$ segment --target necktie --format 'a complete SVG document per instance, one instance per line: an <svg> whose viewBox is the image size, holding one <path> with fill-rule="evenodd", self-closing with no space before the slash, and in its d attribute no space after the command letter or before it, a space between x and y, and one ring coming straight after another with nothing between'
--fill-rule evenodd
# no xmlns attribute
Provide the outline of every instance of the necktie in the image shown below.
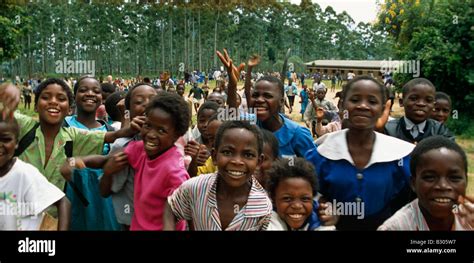
<svg viewBox="0 0 474 263"><path fill-rule="evenodd" d="M410 131L411 134L414 139L419 135L419 130L417 125L414 125Z"/></svg>

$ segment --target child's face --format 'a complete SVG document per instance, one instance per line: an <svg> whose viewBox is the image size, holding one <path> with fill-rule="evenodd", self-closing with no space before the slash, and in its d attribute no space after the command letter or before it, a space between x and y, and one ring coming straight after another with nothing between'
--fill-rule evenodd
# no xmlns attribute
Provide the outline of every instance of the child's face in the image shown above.
<svg viewBox="0 0 474 263"><path fill-rule="evenodd" d="M416 168L416 176L411 178L412 187L418 196L420 206L426 217L432 217L440 219L453 216L452 211L453 205L457 203L459 195L465 195L467 185L465 167L462 158L457 152L443 148L429 150L421 156L419 163ZM427 212L429 216L424 213Z"/></svg>
<svg viewBox="0 0 474 263"><path fill-rule="evenodd" d="M17 140L12 124L8 124L4 122L0 122L0 176L2 176L5 174L2 172L8 172L1 169L6 167L13 158L17 143Z"/></svg>
<svg viewBox="0 0 474 263"><path fill-rule="evenodd" d="M448 101L444 99L439 99L435 101L434 109L431 116L433 118L441 123L445 123L448 119L451 111L451 107L449 101Z"/></svg>
<svg viewBox="0 0 474 263"><path fill-rule="evenodd" d="M423 122L431 116L434 107L435 97L435 89L428 85L423 84L419 84L414 86L409 89L408 93L403 95L403 104L405 111L405 116L409 119L416 124Z"/></svg>
<svg viewBox="0 0 474 263"><path fill-rule="evenodd" d="M143 139L145 151L149 159L153 159L157 157L166 151L173 146L178 137L175 130L174 119L169 113L165 111L160 108L156 108L147 113L145 124L142 126L141 136Z"/></svg>
<svg viewBox="0 0 474 263"><path fill-rule="evenodd" d="M47 124L53 125L62 124L63 120L68 114L70 110L70 106L67 94L65 90L60 85L56 84L51 84L42 90L39 96L38 102L35 107L35 111L39 113L39 120Z"/></svg>
<svg viewBox="0 0 474 263"><path fill-rule="evenodd" d="M261 121L265 121L274 115L278 113L280 109L284 102L284 100L278 86L275 84L265 80L257 82L256 86L251 95L253 100L253 107L256 108L257 118Z"/></svg>
<svg viewBox="0 0 474 263"><path fill-rule="evenodd" d="M135 88L132 92L130 100L130 118L135 118L133 117L144 115L145 110L146 106L150 100L152 98L157 94L156 90L151 87L147 85L143 85Z"/></svg>
<svg viewBox="0 0 474 263"><path fill-rule="evenodd" d="M313 209L313 191L310 183L302 178L287 178L281 181L280 181L275 191L274 201L278 215L293 229L297 229L303 226L308 217L310 216Z"/></svg>
<svg viewBox="0 0 474 263"><path fill-rule="evenodd" d="M183 95L185 91L185 89L183 85L178 85L176 89L178 94L182 96L183 96Z"/></svg>
<svg viewBox="0 0 474 263"><path fill-rule="evenodd" d="M258 153L258 145L256 136L249 130L241 128L233 128L225 131L223 135L218 149L213 149L212 153L217 167L218 167L218 174L228 186L236 188L243 186L248 182L255 170L261 159Z"/></svg>
<svg viewBox="0 0 474 263"><path fill-rule="evenodd" d="M207 100L210 101L216 102L219 106L220 107L224 107L225 101L224 103L224 99L221 93L213 92L208 96Z"/></svg>
<svg viewBox="0 0 474 263"><path fill-rule="evenodd" d="M102 93L100 85L98 81L92 78L86 78L81 80L75 96L75 100L78 110L84 112L91 113L95 113L97 109L102 103Z"/></svg>
<svg viewBox="0 0 474 263"><path fill-rule="evenodd" d="M361 80L353 83L352 87L347 93L347 98L344 103L344 107L348 112L351 127L358 129L364 129L373 128L377 120L382 113L382 107L381 90L375 83L369 80Z"/></svg>
<svg viewBox="0 0 474 263"><path fill-rule="evenodd" d="M325 98L326 92L324 89L320 89L316 91L317 98L320 100L323 100Z"/></svg>
<svg viewBox="0 0 474 263"><path fill-rule="evenodd" d="M197 126L200 133L204 136L206 132L207 124L208 120L212 115L216 113L217 112L211 109L205 109L199 115L197 121Z"/></svg>
<svg viewBox="0 0 474 263"><path fill-rule="evenodd" d="M218 120L214 120L209 123L208 123L206 128L205 135L210 145L213 146L214 144L215 137L218 129L222 123L222 122Z"/></svg>
<svg viewBox="0 0 474 263"><path fill-rule="evenodd" d="M256 178L263 187L266 187L266 184L268 176L267 177L266 171L267 171L271 168L272 164L275 159L274 155L273 157L273 152L270 144L264 142L263 147L263 153L262 151L263 156L263 160L260 166L259 165L258 173L254 174L257 176L255 176Z"/></svg>

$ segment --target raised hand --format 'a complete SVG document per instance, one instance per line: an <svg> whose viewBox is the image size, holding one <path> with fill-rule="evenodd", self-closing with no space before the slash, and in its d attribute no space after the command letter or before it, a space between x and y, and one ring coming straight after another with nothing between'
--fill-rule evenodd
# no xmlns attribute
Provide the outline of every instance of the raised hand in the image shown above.
<svg viewBox="0 0 474 263"><path fill-rule="evenodd" d="M458 200L459 206L457 210L458 210L458 214L460 218L461 223L466 226L471 228L470 229L470 230L474 230L474 196L468 196L466 195L465 197L461 196L459 196Z"/></svg>
<svg viewBox="0 0 474 263"><path fill-rule="evenodd" d="M390 113L391 101L389 100L387 100L384 110L382 114L378 119L375 125L375 130L378 131L383 132L385 125L387 122L389 118Z"/></svg>
<svg viewBox="0 0 474 263"><path fill-rule="evenodd" d="M14 85L10 83L5 83L7 84L0 85L0 111L2 114L2 119L6 119L6 117L13 118L13 113L16 109L20 101L20 90Z"/></svg>

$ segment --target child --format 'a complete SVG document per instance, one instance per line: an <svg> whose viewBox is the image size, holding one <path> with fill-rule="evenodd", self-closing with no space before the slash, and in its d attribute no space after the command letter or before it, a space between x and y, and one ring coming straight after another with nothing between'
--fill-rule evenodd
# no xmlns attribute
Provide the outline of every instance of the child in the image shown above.
<svg viewBox="0 0 474 263"><path fill-rule="evenodd" d="M188 172L191 177L205 173L215 172L215 167L212 162L212 158L209 156L214 142L213 139L218 128L222 122L217 120L217 115L218 105L211 101L206 101L198 111L198 123L192 132L192 135L186 134L185 137L188 136L185 140L187 143L184 149L185 155L191 156L192 160L188 168ZM207 132L207 128L209 125L213 135L210 140ZM200 136L192 138L192 137L198 134Z"/></svg>
<svg viewBox="0 0 474 263"><path fill-rule="evenodd" d="M402 118L388 121L385 127L385 133L389 135L411 143L417 143L424 139L434 135L442 135L454 141L455 137L444 125L430 118L434 107L436 90L434 85L428 80L424 78L416 78L411 80L403 86L402 97L400 104L402 104L405 110L405 116Z"/></svg>
<svg viewBox="0 0 474 263"><path fill-rule="evenodd" d="M126 157L122 165L118 165L106 170L100 180L99 187L101 195L105 197L111 196L116 218L119 224L121 224L123 230L128 230L130 226L132 216L134 212L133 201L134 178L135 172L126 162ZM144 115L146 105L157 93L155 89L148 84L138 83L129 91L125 97L125 109L129 110L130 118L133 118ZM102 168L107 160L107 156L93 155L76 158L76 165L82 162L87 167ZM115 154L124 148L129 142L140 140L139 135L132 137L119 138L111 146L111 152L108 158L115 158ZM61 172L66 178L71 172L72 167L69 166L69 162L65 162L66 167L62 168Z"/></svg>
<svg viewBox="0 0 474 263"><path fill-rule="evenodd" d="M303 85L303 89L300 93L300 99L299 103L301 104L300 115L301 113L301 121L304 121L304 114L306 110L308 104L309 98L307 87L306 85Z"/></svg>
<svg viewBox="0 0 474 263"><path fill-rule="evenodd" d="M224 123L218 119L218 114L215 114L209 118L206 131L204 137L207 137L208 144L206 144L206 148L202 149L202 147L196 155L199 156L202 151L211 152L215 142L215 138L218 130L220 126ZM204 174L213 173L217 172L217 168L214 164L212 156L208 156L208 157L204 164L197 166L197 171L190 172L190 176L194 177L195 175L199 175Z"/></svg>
<svg viewBox="0 0 474 263"><path fill-rule="evenodd" d="M270 131L263 129L259 129L262 134L263 144L263 160L261 165L257 169L254 175L258 182L265 188L267 185L268 176L267 172L272 166L273 162L279 159L278 155L279 155L278 149L279 149L278 141L274 135Z"/></svg>
<svg viewBox="0 0 474 263"><path fill-rule="evenodd" d="M344 101L344 108L348 114L349 129L327 134L323 144L318 146L317 150L312 150L306 154L306 158L315 166L320 185L321 200L332 202L342 202L359 207L357 217L353 211L346 211L340 214L340 219L336 226L337 230L374 230L391 215L391 210L394 200L405 204L410 200L404 200L399 195L404 195L409 187L409 155L414 146L403 141L374 131L375 125L384 110L383 106L386 99L384 86L376 80L368 76L359 76L348 83L343 95Z"/></svg>
<svg viewBox="0 0 474 263"><path fill-rule="evenodd" d="M436 120L441 123L444 124L446 123L450 116L451 111L452 107L452 104L450 96L443 92L436 92L435 99L435 103L433 111L431 115L431 118Z"/></svg>
<svg viewBox="0 0 474 263"><path fill-rule="evenodd" d="M44 81L39 85L35 91L35 111L38 112L39 122L32 118L15 112L15 117L19 124L20 128L20 140L16 155L22 160L31 164L37 168L49 181L62 190L65 182L60 173L60 167L65 161L67 157L81 155L102 154L104 143L109 143L120 137L133 136L139 128L139 123L133 122L131 128L127 128L112 132L106 132L98 131L92 132L81 130L71 127L64 127L63 124L65 118L71 110L71 106L73 102L73 95L71 90L67 84L62 80L53 78ZM18 105L19 91L12 85L0 86L0 102L6 106L6 113L15 111Z"/></svg>
<svg viewBox="0 0 474 263"><path fill-rule="evenodd" d="M51 205L56 205L59 213L58 226L58 230L68 230L70 219L70 203L61 190L47 181L45 177L33 166L20 160L14 156L15 149L18 143L19 127L15 120L1 120L1 116L0 119L0 206L4 212L0 216L0 230L40 230L40 225L44 216L43 212Z"/></svg>
<svg viewBox="0 0 474 263"><path fill-rule="evenodd" d="M322 108L322 109L330 114L337 114L339 110L337 108L333 103L325 98L327 91L325 87L319 87L313 92L309 92L309 98L310 102L309 106L304 114L305 120L308 127L312 127L317 125L317 112L318 108Z"/></svg>
<svg viewBox="0 0 474 263"><path fill-rule="evenodd" d="M420 142L413 151L411 155L410 169L411 173L411 186L416 193L418 198L406 205L380 226L378 230L442 231L461 230L474 230L474 196L466 196L467 178L467 158L465 152L454 142L442 136L433 136Z"/></svg>
<svg viewBox="0 0 474 263"><path fill-rule="evenodd" d="M125 97L126 93L122 91L118 91L113 93L112 93L107 99L104 104L106 109L107 114L112 121L111 125L115 130L119 130L121 128L122 124L124 121L124 113L119 106L118 103Z"/></svg>
<svg viewBox="0 0 474 263"><path fill-rule="evenodd" d="M302 156L309 150L315 148L312 139L310 131L293 121L285 117L280 111L285 102L285 98L284 85L281 80L273 76L264 76L257 81L253 90L251 86L251 68L259 63L259 58L254 56L249 62L246 74L245 91L245 95L250 109L252 108L256 110L257 120L257 125L274 133L279 142L279 156L285 157ZM235 102L232 98L236 92L237 86L237 81L235 77L229 77L229 98L228 103L230 107L235 107ZM238 74L233 74L234 68L226 50L224 50L226 54L222 55L219 51L217 54L227 69L230 76Z"/></svg>
<svg viewBox="0 0 474 263"><path fill-rule="evenodd" d="M319 221L310 223L311 216L313 209L313 200L317 193L318 187L314 167L308 162L302 158L296 158L290 161L284 159L276 161L268 172L269 176L267 187L273 203L275 211L272 212L272 218L268 230L316 230L320 225Z"/></svg>
<svg viewBox="0 0 474 263"><path fill-rule="evenodd" d="M267 228L271 214L272 206L265 191L252 175L262 160L261 152L263 147L261 135L257 128L246 122L238 121L231 121L223 123L217 133L213 151L213 159L218 167L218 172L195 177L186 182L169 197L166 206L163 219L166 230L173 230L176 219L192 220L194 230L263 230Z"/></svg>
<svg viewBox="0 0 474 263"><path fill-rule="evenodd" d="M203 94L204 94L203 90L199 87L198 87L197 83L193 83L193 89L192 87L189 93L188 98L192 96L190 95L193 95L193 100L195 112L197 112L201 102Z"/></svg>
<svg viewBox="0 0 474 263"><path fill-rule="evenodd" d="M103 174L102 169L94 169L87 168L75 171L72 180L76 186L82 193L89 203L86 207L75 192L69 183L66 188L66 195L71 202L72 206L72 213L71 230L119 230L119 225L116 220L114 212L111 198L102 198L99 191L99 179ZM96 120L96 114L98 107L102 105L102 93L101 86L98 80L91 76L86 75L79 78L74 87L76 111L77 115L65 117L65 122L71 127L91 131L113 131L114 129L106 122L102 120ZM109 152L110 144L104 145L102 154L105 155Z"/></svg>
<svg viewBox="0 0 474 263"><path fill-rule="evenodd" d="M189 177L184 164L183 157L175 144L179 137L184 135L188 128L190 118L187 104L178 94L163 92L154 97L146 107L146 119L141 132L142 141L135 141L128 144L123 153L116 154L106 162L104 173L109 173L109 168L115 166L125 154L130 165L135 171L134 196L134 205L135 211L131 223L130 230L163 230L163 212L167 197ZM184 222L179 222L176 228L184 231Z"/></svg>

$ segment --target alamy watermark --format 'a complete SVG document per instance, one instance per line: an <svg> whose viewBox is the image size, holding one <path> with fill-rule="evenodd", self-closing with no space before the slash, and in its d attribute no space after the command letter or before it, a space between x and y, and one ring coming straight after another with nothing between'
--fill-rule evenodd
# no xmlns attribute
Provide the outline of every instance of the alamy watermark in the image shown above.
<svg viewBox="0 0 474 263"><path fill-rule="evenodd" d="M218 111L217 119L220 121L249 121L251 125L252 124L255 125L257 120L256 113L256 109L252 108L248 108L248 113L240 113L238 109L234 108L224 107L226 108L219 108Z"/></svg>
<svg viewBox="0 0 474 263"><path fill-rule="evenodd" d="M413 77L419 77L420 75L420 61L418 60L393 60L390 56L389 60L382 60L381 65L380 72L385 73L389 72L392 73L396 73L413 74Z"/></svg>
<svg viewBox="0 0 474 263"><path fill-rule="evenodd" d="M365 215L365 206L364 202L337 202L337 200L333 199L332 202L327 202L328 206L324 211L326 215L330 215L351 216L356 216L358 220L359 219L364 219Z"/></svg>
<svg viewBox="0 0 474 263"><path fill-rule="evenodd" d="M67 57L64 57L63 60L56 60L55 63L55 72L61 74L88 74L94 76L95 74L95 60L68 60Z"/></svg>

